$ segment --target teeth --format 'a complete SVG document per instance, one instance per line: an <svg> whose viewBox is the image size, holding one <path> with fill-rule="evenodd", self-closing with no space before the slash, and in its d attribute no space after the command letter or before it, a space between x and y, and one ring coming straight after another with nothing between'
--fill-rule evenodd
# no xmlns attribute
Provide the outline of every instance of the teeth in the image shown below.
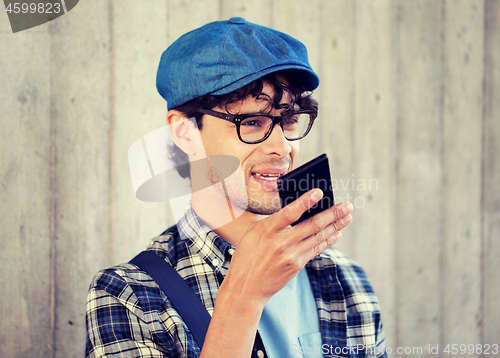
<svg viewBox="0 0 500 358"><path fill-rule="evenodd" d="M254 173L253 175L258 178L266 180L271 180L269 181L276 180L281 176L278 174L264 174Z"/></svg>

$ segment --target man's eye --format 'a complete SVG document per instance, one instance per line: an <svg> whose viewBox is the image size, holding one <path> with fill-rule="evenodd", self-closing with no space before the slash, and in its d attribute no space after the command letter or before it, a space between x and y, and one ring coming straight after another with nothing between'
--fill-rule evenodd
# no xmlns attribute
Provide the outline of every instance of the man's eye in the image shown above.
<svg viewBox="0 0 500 358"><path fill-rule="evenodd" d="M257 126L259 125L259 121L255 120L247 120L243 122L242 121L241 125L246 126Z"/></svg>
<svg viewBox="0 0 500 358"><path fill-rule="evenodd" d="M298 116L293 116L291 117L286 117L284 120L284 124L296 124L298 121Z"/></svg>
<svg viewBox="0 0 500 358"><path fill-rule="evenodd" d="M263 127L267 125L269 123L267 122L272 122L272 120L266 117L250 117L241 122L242 127L243 126L252 127Z"/></svg>

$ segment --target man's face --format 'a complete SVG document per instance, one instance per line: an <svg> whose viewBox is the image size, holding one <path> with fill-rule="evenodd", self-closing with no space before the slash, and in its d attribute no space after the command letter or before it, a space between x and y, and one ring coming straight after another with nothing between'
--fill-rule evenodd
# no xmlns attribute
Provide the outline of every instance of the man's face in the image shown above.
<svg viewBox="0 0 500 358"><path fill-rule="evenodd" d="M237 137L236 125L227 121L207 115L203 119L203 125L200 133L207 156L212 155L231 155L239 159L245 179L245 187L242 187L241 181L225 181L226 188L231 194L231 203L244 210L258 214L269 215L277 211L281 208L277 186L277 178L292 170L294 162L299 150L299 141L287 141L280 126L276 125L271 134L264 142L256 144L245 144ZM271 109L268 100L259 99L249 96L245 100L231 104L227 109L233 114L268 113L275 115L279 115L283 109ZM273 98L274 91L271 85L264 82L263 92ZM284 95L281 103L289 103L290 99L289 95ZM224 108L216 107L215 111L227 113Z"/></svg>

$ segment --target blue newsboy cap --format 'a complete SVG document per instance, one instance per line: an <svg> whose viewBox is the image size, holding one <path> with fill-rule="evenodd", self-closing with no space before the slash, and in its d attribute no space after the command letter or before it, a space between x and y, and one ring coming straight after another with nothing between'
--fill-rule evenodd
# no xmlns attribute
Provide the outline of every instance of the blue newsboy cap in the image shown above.
<svg viewBox="0 0 500 358"><path fill-rule="evenodd" d="M269 73L287 69L299 70L303 75L307 89L311 91L317 88L319 84L319 78L309 65L306 47L299 41L290 36L275 30L248 22L242 18L237 17L224 21L218 21L210 23L183 35L164 51L161 58L157 74L157 88L159 93L167 102L167 106L169 110L200 96L208 94L221 95L234 91Z"/></svg>

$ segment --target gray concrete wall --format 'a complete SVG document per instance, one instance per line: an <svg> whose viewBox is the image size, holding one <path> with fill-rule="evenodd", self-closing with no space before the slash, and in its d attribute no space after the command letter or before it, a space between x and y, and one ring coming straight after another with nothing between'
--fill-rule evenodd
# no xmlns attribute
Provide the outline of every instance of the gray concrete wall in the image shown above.
<svg viewBox="0 0 500 358"><path fill-rule="evenodd" d="M292 0L82 0L71 12L49 23L13 35L6 14L0 15L0 228L0 260L2 264L0 310L0 357L83 357L85 333L84 311L87 287L98 268L129 260L173 221L169 206L136 200L129 175L127 152L130 145L142 136L165 125L166 105L155 89L155 75L160 53L181 34L211 21L236 16L289 33L307 44L311 62L323 81L314 96L320 101L320 116L311 134L302 141L300 163L324 152L329 155L338 198L355 202L354 220L338 247L364 265L380 298L389 347L423 348L423 354L398 354L402 356L427 356L429 345L443 350L447 344L500 344L500 157L500 0L315 0L307 1Z"/></svg>

